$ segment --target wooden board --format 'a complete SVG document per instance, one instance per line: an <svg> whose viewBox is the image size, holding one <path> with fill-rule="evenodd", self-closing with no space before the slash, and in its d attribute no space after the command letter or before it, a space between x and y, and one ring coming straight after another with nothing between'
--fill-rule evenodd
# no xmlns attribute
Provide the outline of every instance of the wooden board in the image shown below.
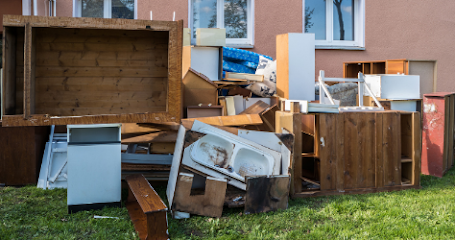
<svg viewBox="0 0 455 240"><path fill-rule="evenodd" d="M239 113L239 115L252 114L261 114L265 111L271 106L267 104L262 101L258 101L251 106L244 110L243 112Z"/></svg>
<svg viewBox="0 0 455 240"><path fill-rule="evenodd" d="M302 176L302 156L301 158L302 151L302 147L301 122L302 114L298 112L297 113L280 111L276 111L276 115L275 132L280 133L287 132L295 134L294 148L293 146L294 151L291 160L291 185L290 190L291 194L298 193L302 191L302 181L300 177ZM298 109L298 107L295 108Z"/></svg>
<svg viewBox="0 0 455 240"><path fill-rule="evenodd" d="M24 65L15 65L15 79L23 73L23 91L17 82L15 91L11 86L3 91L15 92L15 111L10 110L5 113L9 116L20 113L17 107L23 97L23 120L16 118L6 118L4 122L5 126L20 126L61 125L86 123L135 122L179 122L181 115L181 91L182 21L170 22L118 19L79 19L59 17L54 18L31 16L7 16L5 18L5 26L18 26L25 28L24 47ZM57 118L41 119L41 115L61 117ZM95 119L87 116L101 116L110 115ZM146 114L146 119L136 114ZM18 39L21 34L16 34Z"/></svg>
<svg viewBox="0 0 455 240"><path fill-rule="evenodd" d="M224 107L222 106L188 106L187 109L187 117L190 118L196 118L209 117L224 116Z"/></svg>
<svg viewBox="0 0 455 240"><path fill-rule="evenodd" d="M175 142L171 142L167 143L163 142L157 142L155 143L151 143L150 146L150 153L153 154L173 154L175 149Z"/></svg>
<svg viewBox="0 0 455 240"><path fill-rule="evenodd" d="M289 192L290 178L289 176L272 176L268 177L265 176L261 177L247 177L247 186L245 200L245 214L249 214L267 212L287 209L288 203Z"/></svg>
<svg viewBox="0 0 455 240"><path fill-rule="evenodd" d="M175 131L163 131L159 132L156 132L142 135L134 137L123 139L121 140L122 144L139 143L143 143L164 142L176 142L177 136L177 132Z"/></svg>
<svg viewBox="0 0 455 240"><path fill-rule="evenodd" d="M383 155L384 177L384 186L388 186L401 185L401 144L396 144L401 142L400 119L400 115L396 112L383 113L383 120L382 124L383 130L383 138L382 149Z"/></svg>
<svg viewBox="0 0 455 240"><path fill-rule="evenodd" d="M175 210L204 216L217 217L221 217L224 203L227 185L227 181L208 177L206 179L205 192L201 195L191 195L191 191L194 175L190 174L180 173L178 179L177 185L176 186L172 209Z"/></svg>
<svg viewBox="0 0 455 240"><path fill-rule="evenodd" d="M337 118L337 114L325 114L320 116L319 123L319 140L315 140L320 146L320 170L320 180L321 190L331 190L336 189L336 185L337 175L336 171L337 169L337 154L335 145L335 141L339 138L341 138L344 136L336 136L337 131L336 130L337 125L336 122Z"/></svg>
<svg viewBox="0 0 455 240"><path fill-rule="evenodd" d="M247 114L245 115L222 116L216 117L196 118L186 119L182 119L182 124L186 127L190 126L196 120L200 121L204 123L216 126L232 126L255 125L259 125L263 123L260 116L257 114Z"/></svg>

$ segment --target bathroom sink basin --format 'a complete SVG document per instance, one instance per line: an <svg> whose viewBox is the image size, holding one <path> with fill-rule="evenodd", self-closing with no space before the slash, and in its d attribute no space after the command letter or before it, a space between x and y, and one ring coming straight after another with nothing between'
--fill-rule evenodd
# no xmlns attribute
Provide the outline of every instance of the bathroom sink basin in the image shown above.
<svg viewBox="0 0 455 240"><path fill-rule="evenodd" d="M199 139L192 147L190 156L192 160L204 166L224 174L228 176L244 182L246 176L254 176L279 174L279 168L273 167L276 165L274 156L252 145L243 143L227 136L207 134L207 135ZM281 155L278 153L275 153L279 155L278 159L280 159Z"/></svg>

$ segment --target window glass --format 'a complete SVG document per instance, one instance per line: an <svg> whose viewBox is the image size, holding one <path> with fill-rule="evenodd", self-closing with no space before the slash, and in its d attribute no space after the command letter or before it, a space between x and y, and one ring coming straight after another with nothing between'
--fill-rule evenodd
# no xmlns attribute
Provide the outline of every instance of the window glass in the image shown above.
<svg viewBox="0 0 455 240"><path fill-rule="evenodd" d="M315 33L315 40L326 40L326 0L305 0L305 32L311 33Z"/></svg>
<svg viewBox="0 0 455 240"><path fill-rule="evenodd" d="M196 29L199 28L216 28L217 26L217 0L192 0L193 12L192 20L193 28L193 34L196 38Z"/></svg>
<svg viewBox="0 0 455 240"><path fill-rule="evenodd" d="M224 0L224 23L226 31L226 38L248 38L248 0Z"/></svg>
<svg viewBox="0 0 455 240"><path fill-rule="evenodd" d="M333 0L333 40L343 40L354 41L354 0Z"/></svg>
<svg viewBox="0 0 455 240"><path fill-rule="evenodd" d="M134 19L134 0L112 0L112 18L117 18Z"/></svg>
<svg viewBox="0 0 455 240"><path fill-rule="evenodd" d="M82 2L81 13L81 17L90 17L103 18L104 0L81 0Z"/></svg>

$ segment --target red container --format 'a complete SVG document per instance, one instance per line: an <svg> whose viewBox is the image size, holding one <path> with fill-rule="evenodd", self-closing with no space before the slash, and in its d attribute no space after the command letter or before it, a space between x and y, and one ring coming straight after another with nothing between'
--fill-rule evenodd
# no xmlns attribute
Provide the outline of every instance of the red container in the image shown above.
<svg viewBox="0 0 455 240"><path fill-rule="evenodd" d="M441 177L453 166L454 152L454 103L455 93L451 92L435 92L437 93L424 94L423 104L424 103L423 112L422 149L421 164L422 174Z"/></svg>

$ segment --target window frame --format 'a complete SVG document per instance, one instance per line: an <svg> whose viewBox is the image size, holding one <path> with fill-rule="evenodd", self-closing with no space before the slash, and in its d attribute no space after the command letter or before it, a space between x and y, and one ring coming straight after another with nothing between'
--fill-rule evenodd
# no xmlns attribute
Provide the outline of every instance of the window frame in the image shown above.
<svg viewBox="0 0 455 240"><path fill-rule="evenodd" d="M112 0L102 0L104 1L103 8L103 18L112 18ZM82 1L80 0L73 0L73 17L81 17L82 13L81 14L82 5ZM138 19L137 16L137 0L134 0L134 19Z"/></svg>
<svg viewBox="0 0 455 240"><path fill-rule="evenodd" d="M254 17L255 19L254 12L254 0L248 0L247 19L247 25L248 25L247 29L248 33L247 32L248 37L242 39L226 38L226 44L228 47L245 48L253 48L254 44ZM217 0L217 28L224 28L224 0ZM196 44L196 39L194 38L192 16L193 18L193 11L192 0L188 0L188 28L190 29L191 39L191 44Z"/></svg>
<svg viewBox="0 0 455 240"><path fill-rule="evenodd" d="M333 40L333 19L334 15L333 10L333 0L326 0L326 40L315 40L316 49L341 49L364 50L365 46L365 0L354 0L354 41L342 40ZM303 0L303 28L302 32L305 32L305 0Z"/></svg>

